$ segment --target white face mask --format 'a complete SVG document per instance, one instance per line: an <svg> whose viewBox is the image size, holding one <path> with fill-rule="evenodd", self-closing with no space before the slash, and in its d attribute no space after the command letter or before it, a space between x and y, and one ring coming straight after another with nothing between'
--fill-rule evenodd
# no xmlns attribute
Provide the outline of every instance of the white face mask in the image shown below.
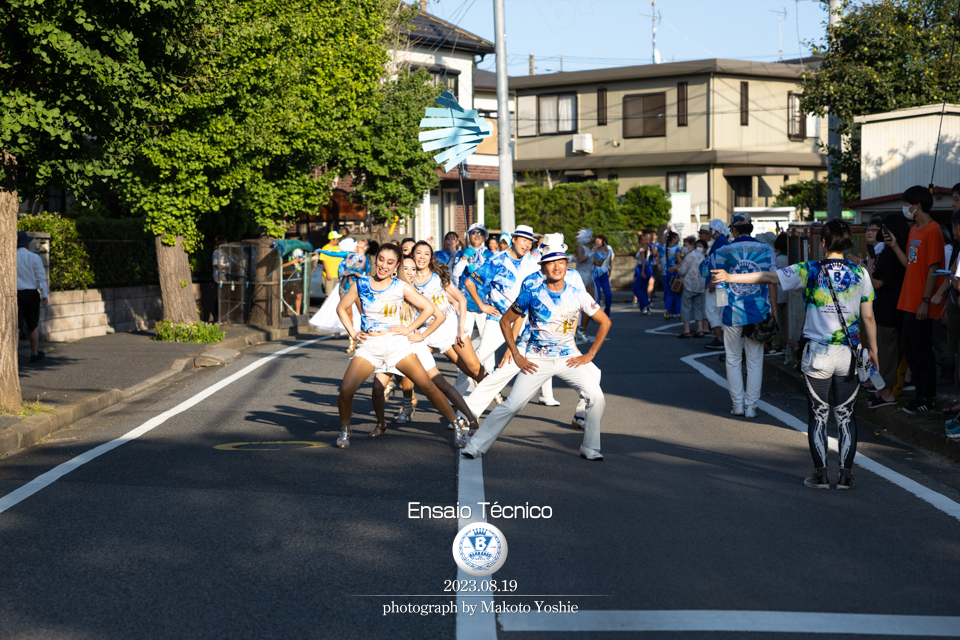
<svg viewBox="0 0 960 640"><path fill-rule="evenodd" d="M910 210L912 205L904 205L902 208L903 215L909 220L913 220L914 216L912 212Z"/></svg>

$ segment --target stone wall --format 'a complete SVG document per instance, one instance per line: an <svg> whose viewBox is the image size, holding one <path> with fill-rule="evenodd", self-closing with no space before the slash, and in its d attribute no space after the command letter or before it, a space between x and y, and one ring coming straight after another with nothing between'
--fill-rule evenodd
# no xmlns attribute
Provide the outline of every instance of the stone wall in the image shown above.
<svg viewBox="0 0 960 640"><path fill-rule="evenodd" d="M151 329L163 315L162 297L159 285L51 292L47 307L41 309L39 331L41 341L62 342L113 333ZM192 287L200 305L202 285L195 283Z"/></svg>

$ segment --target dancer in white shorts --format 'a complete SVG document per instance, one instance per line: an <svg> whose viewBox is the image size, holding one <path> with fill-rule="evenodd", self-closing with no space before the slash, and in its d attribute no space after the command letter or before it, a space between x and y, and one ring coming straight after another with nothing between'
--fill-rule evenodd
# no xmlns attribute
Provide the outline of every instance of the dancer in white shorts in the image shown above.
<svg viewBox="0 0 960 640"><path fill-rule="evenodd" d="M415 331L436 313L435 306L412 286L393 277L400 264L401 252L395 244L386 244L380 247L372 274L358 279L355 286L345 293L337 308L340 319L350 336L358 342L358 347L344 375L338 399L338 406L341 422L341 434L337 441L338 448L349 448L351 431L350 427L355 393L362 383L382 364L393 367L412 380L450 422L456 423L457 417L442 393L431 380L418 359L412 352L412 343L422 341L423 335ZM400 316L405 301L422 310L407 327L401 324ZM351 306L359 299L361 304L361 327L358 332L352 322Z"/></svg>
<svg viewBox="0 0 960 640"><path fill-rule="evenodd" d="M560 247L546 247L540 260L542 279L525 280L516 299L500 320L501 331L520 373L507 400L493 410L463 450L464 457L475 458L486 452L510 421L533 397L546 379L555 375L579 390L586 400L587 412L581 456L589 460L603 460L600 450L600 428L605 402L596 376L584 366L590 364L605 339L611 325L610 321L588 293L565 281L567 266L565 250ZM599 328L594 343L586 354L580 355L574 337L581 310L599 323ZM525 358L519 350L509 326L523 315L527 315L531 331Z"/></svg>
<svg viewBox="0 0 960 640"><path fill-rule="evenodd" d="M450 318L438 310L435 317L440 316L420 331L424 339L413 344L413 352L417 357L429 377L459 412L467 418L458 418L456 424L451 424L450 428L456 430L454 447L461 448L465 445L467 428L476 428L477 420L469 410L462 396L448 383L439 370L428 346L436 334L437 328L455 320L455 316ZM387 428L385 419L386 389L393 375L403 375L394 367L390 367L385 363L376 369L372 396L372 400L377 420L377 426L368 437L378 437L383 435ZM398 273L399 279L411 284L417 269L414 259L408 256L403 258L402 268ZM402 324L409 325L419 312L409 304L404 304L400 314ZM406 397L406 385L411 379L402 377ZM412 398L413 388L412 382L409 391Z"/></svg>

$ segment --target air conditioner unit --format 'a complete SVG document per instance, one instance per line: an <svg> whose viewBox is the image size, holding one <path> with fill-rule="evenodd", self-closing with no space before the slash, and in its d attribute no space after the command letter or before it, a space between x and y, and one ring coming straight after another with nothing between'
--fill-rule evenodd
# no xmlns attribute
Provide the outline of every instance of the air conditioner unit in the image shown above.
<svg viewBox="0 0 960 640"><path fill-rule="evenodd" d="M573 134L573 151L576 153L581 153L588 154L593 152L593 145L592 134L588 133L583 134Z"/></svg>

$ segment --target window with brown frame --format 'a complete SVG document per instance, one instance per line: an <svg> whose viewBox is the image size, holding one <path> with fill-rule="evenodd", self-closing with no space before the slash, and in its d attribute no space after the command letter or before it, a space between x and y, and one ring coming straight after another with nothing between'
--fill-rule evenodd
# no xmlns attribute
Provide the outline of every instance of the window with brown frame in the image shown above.
<svg viewBox="0 0 960 640"><path fill-rule="evenodd" d="M740 82L740 122L741 126L749 126L749 82Z"/></svg>
<svg viewBox="0 0 960 640"><path fill-rule="evenodd" d="M599 88L597 91L597 126L607 126L607 88Z"/></svg>
<svg viewBox="0 0 960 640"><path fill-rule="evenodd" d="M803 140L806 136L806 118L801 109L800 101L802 94L788 92L788 109L787 113L788 121L787 126L788 138L791 140Z"/></svg>
<svg viewBox="0 0 960 640"><path fill-rule="evenodd" d="M662 137L666 135L666 93L657 93L655 94L629 95L623 97L623 138L654 137Z"/></svg>
<svg viewBox="0 0 960 640"><path fill-rule="evenodd" d="M678 126L688 126L688 110L687 106L688 94L688 82L679 82L677 86L678 95L677 99L678 111Z"/></svg>
<svg viewBox="0 0 960 640"><path fill-rule="evenodd" d="M551 135L577 132L577 93L564 93L560 94L540 95L538 107L539 135Z"/></svg>

